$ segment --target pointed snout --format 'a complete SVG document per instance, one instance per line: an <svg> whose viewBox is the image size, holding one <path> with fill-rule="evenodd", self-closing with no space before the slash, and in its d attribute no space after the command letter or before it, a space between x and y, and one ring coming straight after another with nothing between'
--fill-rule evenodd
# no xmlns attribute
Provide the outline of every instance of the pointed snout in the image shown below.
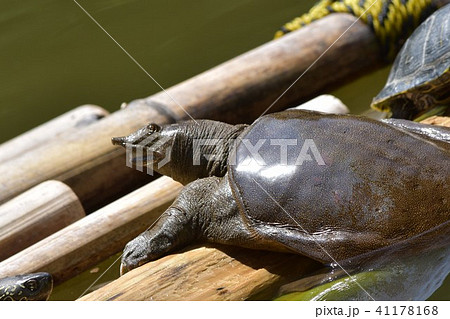
<svg viewBox="0 0 450 319"><path fill-rule="evenodd" d="M113 137L111 140L113 145L118 145L124 147L126 147L127 138L125 137Z"/></svg>

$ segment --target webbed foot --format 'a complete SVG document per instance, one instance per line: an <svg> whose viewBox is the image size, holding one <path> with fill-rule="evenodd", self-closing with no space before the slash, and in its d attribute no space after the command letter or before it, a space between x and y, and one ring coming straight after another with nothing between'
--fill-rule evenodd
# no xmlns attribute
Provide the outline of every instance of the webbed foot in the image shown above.
<svg viewBox="0 0 450 319"><path fill-rule="evenodd" d="M240 246L249 248L264 249L279 251L287 251L279 244L265 240L248 231L247 227L240 214L229 185L227 175L223 178L211 177L196 180L185 187L171 206L152 227L127 244L122 257L121 274L138 267L148 262L159 258L171 252L186 246L191 243L202 241Z"/></svg>
<svg viewBox="0 0 450 319"><path fill-rule="evenodd" d="M120 272L121 275L150 261L155 260L165 255L170 252L182 247L188 244L194 240L194 233L191 229L191 219L181 211L171 206L161 217L152 228L144 232L130 242L125 246L122 258Z"/></svg>

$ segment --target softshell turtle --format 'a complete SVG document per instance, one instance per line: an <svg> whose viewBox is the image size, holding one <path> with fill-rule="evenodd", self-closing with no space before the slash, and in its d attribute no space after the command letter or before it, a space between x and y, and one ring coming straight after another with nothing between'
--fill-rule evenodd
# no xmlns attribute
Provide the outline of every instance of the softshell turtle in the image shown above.
<svg viewBox="0 0 450 319"><path fill-rule="evenodd" d="M0 279L0 301L41 301L48 300L49 297L53 288L53 280L51 275L44 272L36 273L8 277Z"/></svg>
<svg viewBox="0 0 450 319"><path fill-rule="evenodd" d="M405 43L396 58L385 86L372 102L372 107L379 110L392 113L392 117L399 118L412 119L431 108L441 105L449 107L450 101L450 4L438 10L419 26Z"/></svg>
<svg viewBox="0 0 450 319"><path fill-rule="evenodd" d="M411 237L447 221L450 215L450 129L394 119L384 122L356 116L332 115L306 111L290 110L261 117L250 126L239 125L235 126L208 120L189 121L161 126L151 124L126 137L113 138L113 143L127 147L127 157L137 165L142 164L187 185L154 226L126 245L122 259L122 271L126 271L196 241L206 241L274 251L299 253L324 263L346 259Z"/></svg>

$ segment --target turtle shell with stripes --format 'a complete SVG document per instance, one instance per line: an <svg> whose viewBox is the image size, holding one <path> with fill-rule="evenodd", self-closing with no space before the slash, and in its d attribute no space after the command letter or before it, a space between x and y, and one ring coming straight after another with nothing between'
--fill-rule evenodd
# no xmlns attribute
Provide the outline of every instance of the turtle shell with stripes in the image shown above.
<svg viewBox="0 0 450 319"><path fill-rule="evenodd" d="M34 273L30 274L13 276L0 279L0 301L25 301L48 300L53 287L53 280L51 275L44 272Z"/></svg>
<svg viewBox="0 0 450 319"><path fill-rule="evenodd" d="M446 5L428 18L425 22L420 25L405 43L396 58L385 86L372 102L372 107L379 110L392 113L392 117L399 118L413 119L434 107L442 105L446 106L450 105L450 5Z"/></svg>

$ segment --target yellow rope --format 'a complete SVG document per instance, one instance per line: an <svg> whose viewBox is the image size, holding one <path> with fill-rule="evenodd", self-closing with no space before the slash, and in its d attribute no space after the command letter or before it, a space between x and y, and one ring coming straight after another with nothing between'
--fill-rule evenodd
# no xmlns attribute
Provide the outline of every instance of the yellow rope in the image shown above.
<svg viewBox="0 0 450 319"><path fill-rule="evenodd" d="M309 12L287 23L275 34L275 38L281 37L282 35L300 28L331 13L337 12L342 13L350 13L358 17L372 28L377 37L388 60L392 60L399 49L406 39L418 25L436 9L429 0L327 0L321 0L312 7Z"/></svg>

